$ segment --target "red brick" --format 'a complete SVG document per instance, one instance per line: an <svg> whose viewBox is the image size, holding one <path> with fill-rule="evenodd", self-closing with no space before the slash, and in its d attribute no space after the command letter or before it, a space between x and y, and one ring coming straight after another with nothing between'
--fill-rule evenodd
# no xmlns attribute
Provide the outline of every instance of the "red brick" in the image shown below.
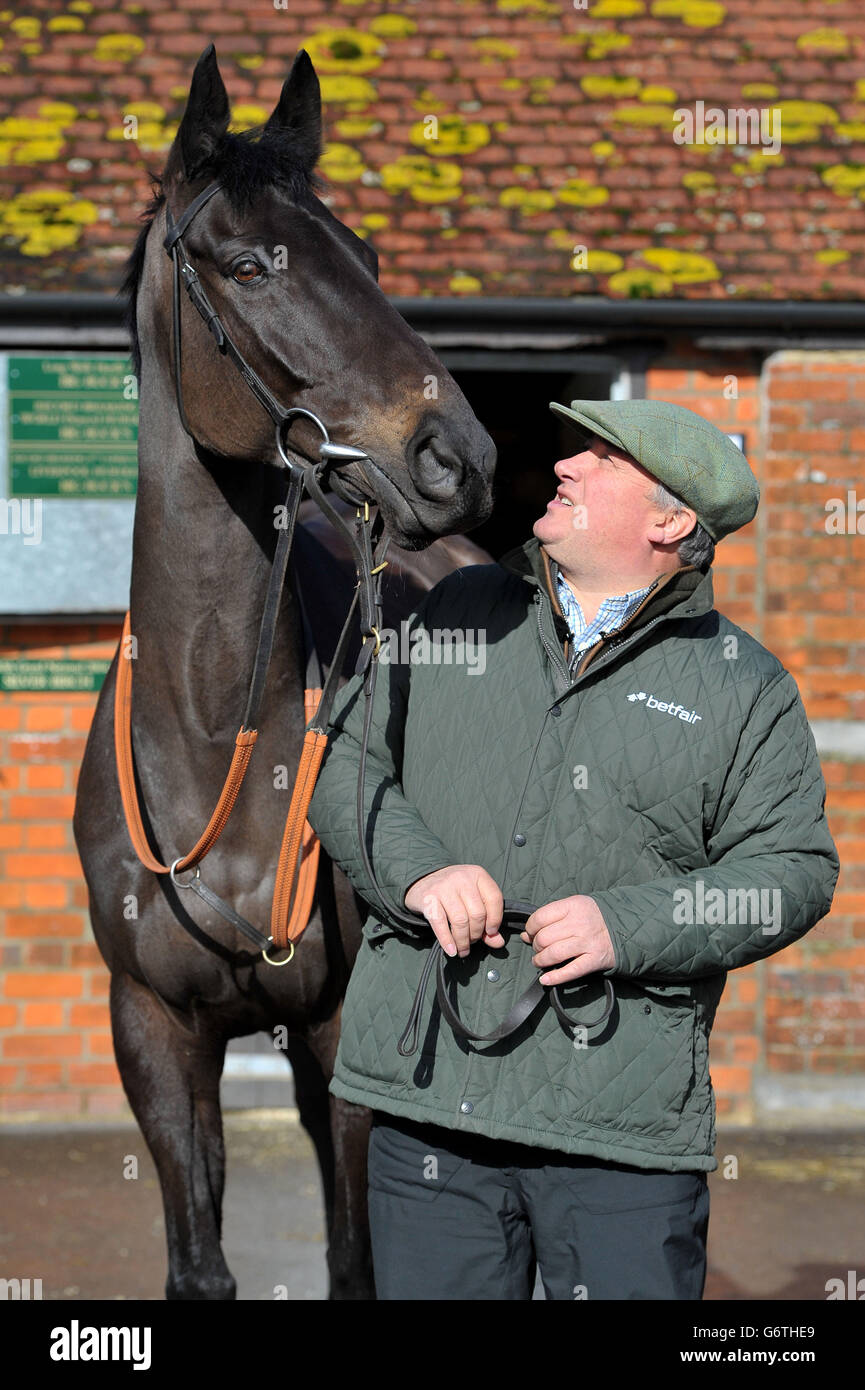
<svg viewBox="0 0 865 1390"><path fill-rule="evenodd" d="M13 971L6 976L4 992L7 998L74 998L82 995L82 977L80 973L69 971L34 972Z"/></svg>
<svg viewBox="0 0 865 1390"><path fill-rule="evenodd" d="M80 915L69 913L56 913L46 914L28 913L14 914L10 913L8 917L8 934L12 937L80 937L83 933L83 923Z"/></svg>
<svg viewBox="0 0 865 1390"><path fill-rule="evenodd" d="M38 1028L42 1027L55 1028L64 1027L64 1005L60 1003L52 1003L48 1004L26 1004L23 1011L24 1017L23 1021L26 1028Z"/></svg>
<svg viewBox="0 0 865 1390"><path fill-rule="evenodd" d="M79 1056L82 1050L82 1038L75 1034L58 1034L52 1035L22 1034L15 1036L7 1036L2 1039L3 1056L7 1059L19 1058L68 1057Z"/></svg>
<svg viewBox="0 0 865 1390"><path fill-rule="evenodd" d="M70 1063L69 1068L69 1081L71 1086L108 1085L116 1085L120 1083L120 1077L116 1065L108 1063L92 1063L80 1064Z"/></svg>

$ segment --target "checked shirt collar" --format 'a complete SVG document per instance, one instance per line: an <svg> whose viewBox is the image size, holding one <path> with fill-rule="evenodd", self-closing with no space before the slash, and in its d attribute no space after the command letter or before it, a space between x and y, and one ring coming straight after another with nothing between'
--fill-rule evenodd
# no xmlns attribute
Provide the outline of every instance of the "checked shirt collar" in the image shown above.
<svg viewBox="0 0 865 1390"><path fill-rule="evenodd" d="M594 644L602 636L622 626L649 591L652 585L625 594L607 597L602 603L597 615L591 623L586 624L579 602L562 576L559 566L552 563L552 569L563 615L572 634L574 648L571 661Z"/></svg>

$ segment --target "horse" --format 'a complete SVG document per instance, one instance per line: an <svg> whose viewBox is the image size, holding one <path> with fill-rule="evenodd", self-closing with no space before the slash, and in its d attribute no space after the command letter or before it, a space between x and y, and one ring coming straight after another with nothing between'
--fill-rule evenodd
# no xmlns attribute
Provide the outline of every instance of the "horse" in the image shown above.
<svg viewBox="0 0 865 1390"><path fill-rule="evenodd" d="M184 230L185 274L194 268L209 305L275 398L325 422L332 439L365 451L331 473L329 498L343 515L377 504L392 545L382 591L386 623L394 628L423 592L451 569L489 557L464 536L491 513L495 447L447 369L380 290L375 249L336 218L320 198L321 88L308 53L299 51L270 118L252 131L231 132L229 102L212 43L196 63L181 124L151 195L123 280L132 357L139 384L139 467L130 588L130 650L118 649L102 685L80 772L72 827L88 889L94 937L110 972L110 1007L115 1053L125 1091L159 1173L169 1258L165 1294L170 1300L231 1300L237 1289L220 1244L225 1162L219 1087L227 1041L244 1034L281 1029L294 1080L298 1112L318 1155L325 1206L330 1299L374 1299L366 1210L366 1154L370 1113L328 1095L345 988L359 944L365 906L322 848L309 925L288 967L273 968L224 917L168 875L146 869L133 850L121 801L112 726L119 660L133 660L132 738L142 819L153 853L169 865L194 844L218 796L241 715L277 541L276 515L284 502L286 463L318 463L319 434L307 414L294 415L280 451L268 414L229 355L218 350L214 325L182 296L174 321L172 267L162 239L209 183L220 183ZM331 525L317 523L305 501L275 629L252 766L218 844L203 866L206 882L250 922L267 922L287 801L283 770L296 768L304 733L305 645L297 589L300 580L325 663L334 657L336 613L347 613L356 574ZM339 679L351 674L353 643Z"/></svg>

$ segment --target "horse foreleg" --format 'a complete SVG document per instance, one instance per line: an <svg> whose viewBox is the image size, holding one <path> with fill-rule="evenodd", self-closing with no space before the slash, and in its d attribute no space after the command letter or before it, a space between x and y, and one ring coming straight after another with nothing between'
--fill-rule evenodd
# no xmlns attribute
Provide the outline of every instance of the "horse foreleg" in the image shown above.
<svg viewBox="0 0 865 1390"><path fill-rule="evenodd" d="M115 1051L126 1093L157 1168L163 1197L169 1265L165 1296L171 1300L230 1300L236 1296L236 1285L221 1250L221 1218L225 1165L219 1086L224 1059L225 1039L186 1030L174 1020L153 992L123 972L112 975L110 999Z"/></svg>
<svg viewBox="0 0 865 1390"><path fill-rule="evenodd" d="M328 1264L330 1279L330 1298L334 1300L373 1300L375 1296L367 1208L367 1154L371 1117L370 1111L331 1095L326 1097L329 1108L330 1161L332 1168L328 1174L322 1165L328 1237ZM307 1040L327 1079L332 1075L339 1033L339 1010L335 1017L309 1031Z"/></svg>

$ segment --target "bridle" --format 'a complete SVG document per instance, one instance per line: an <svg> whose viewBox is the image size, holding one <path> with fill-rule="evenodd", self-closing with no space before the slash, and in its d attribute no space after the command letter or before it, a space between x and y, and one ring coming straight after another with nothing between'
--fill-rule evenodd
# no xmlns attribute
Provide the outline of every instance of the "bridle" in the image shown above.
<svg viewBox="0 0 865 1390"><path fill-rule="evenodd" d="M362 644L354 674L363 676L365 706L357 788L357 829L362 861L387 918L413 930L430 933L428 920L391 902L375 875L367 847L364 802L366 765L381 637L381 579L390 537L385 535L380 508L371 524L369 503L357 507L354 533L322 492L319 480L327 469L370 458L360 447L333 443L322 420L309 409L282 405L243 356L208 298L181 239L191 221L223 186L217 179L204 188L175 221L167 201L164 246L173 263L172 314L175 394L182 427L194 439L184 410L182 393L181 284L222 352L233 361L243 379L274 422L276 449L289 475L285 509L286 524L280 528L260 628L248 698L229 771L210 821L194 847L167 866L153 855L143 823L135 779L131 716L131 661L123 656L124 641L130 636L130 613L126 613L118 660L114 724L118 774L127 826L138 859L155 873L168 873L175 887L192 890L261 949L263 959L273 966L288 965L311 914L317 872L319 843L306 818L327 741L328 722L349 643L352 621L357 608ZM300 502L305 489L348 542L356 562L357 586L323 687L308 684L305 693L307 727L280 851L271 914L271 932L268 937L201 881L200 863L219 838L237 798L257 737L257 722ZM604 1009L596 1018L580 1022L567 1016L555 988L532 983L497 1028L485 1036L473 1032L461 1021L448 988L447 956L436 941L429 951L407 1026L397 1045L403 1056L416 1051L423 999L434 966L441 1014L460 1037L477 1042L499 1042L519 1028L548 996L559 1019L570 1030L595 1028L607 1021L614 1004L613 986L606 977ZM313 421L322 434L317 464L287 457L284 437L297 416ZM504 918L526 919L535 909L529 903L511 901L504 903ZM296 587L309 650L314 647L298 581ZM270 945L289 952L282 961L271 958ZM178 874L194 869L192 880L181 883Z"/></svg>

